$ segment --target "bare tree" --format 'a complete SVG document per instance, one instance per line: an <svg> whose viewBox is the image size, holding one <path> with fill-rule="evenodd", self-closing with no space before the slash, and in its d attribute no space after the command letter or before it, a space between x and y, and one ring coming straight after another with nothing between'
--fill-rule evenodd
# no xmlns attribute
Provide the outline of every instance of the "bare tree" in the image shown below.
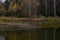
<svg viewBox="0 0 60 40"><path fill-rule="evenodd" d="M32 0L32 5L31 10L32 16L37 15L37 18L39 16L37 12L37 9L39 5L40 5L39 0Z"/></svg>
<svg viewBox="0 0 60 40"><path fill-rule="evenodd" d="M56 0L54 0L54 16L56 16Z"/></svg>

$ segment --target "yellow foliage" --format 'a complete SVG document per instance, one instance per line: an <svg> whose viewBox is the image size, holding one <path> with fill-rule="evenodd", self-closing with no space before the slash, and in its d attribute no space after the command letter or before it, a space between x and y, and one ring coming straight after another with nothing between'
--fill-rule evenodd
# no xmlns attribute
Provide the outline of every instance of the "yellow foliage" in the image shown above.
<svg viewBox="0 0 60 40"><path fill-rule="evenodd" d="M9 10L7 11L14 11L14 12L18 10L19 9L20 11L20 6L15 2L16 3L11 2L9 6Z"/></svg>
<svg viewBox="0 0 60 40"><path fill-rule="evenodd" d="M0 4L0 10L1 12L5 12L5 9L3 4Z"/></svg>
<svg viewBox="0 0 60 40"><path fill-rule="evenodd" d="M11 2L9 6L8 12L13 10L13 2Z"/></svg>
<svg viewBox="0 0 60 40"><path fill-rule="evenodd" d="M18 7L19 6L15 3L13 7L13 11L16 11Z"/></svg>
<svg viewBox="0 0 60 40"><path fill-rule="evenodd" d="M4 5L3 7L2 5L2 10L5 11Z"/></svg>

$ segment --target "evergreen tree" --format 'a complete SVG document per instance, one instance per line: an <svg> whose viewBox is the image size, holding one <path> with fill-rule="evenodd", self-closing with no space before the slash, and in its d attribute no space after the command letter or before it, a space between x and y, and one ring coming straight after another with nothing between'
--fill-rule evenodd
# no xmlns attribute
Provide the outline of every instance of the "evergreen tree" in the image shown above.
<svg viewBox="0 0 60 40"><path fill-rule="evenodd" d="M8 0L5 1L5 6L6 10L8 10L9 4Z"/></svg>
<svg viewBox="0 0 60 40"><path fill-rule="evenodd" d="M8 0L6 0L5 3L6 15L7 17L8 15L7 16L8 13L9 4Z"/></svg>
<svg viewBox="0 0 60 40"><path fill-rule="evenodd" d="M37 8L37 17L39 17L39 15L45 16L45 9L44 0L39 0L39 6Z"/></svg>

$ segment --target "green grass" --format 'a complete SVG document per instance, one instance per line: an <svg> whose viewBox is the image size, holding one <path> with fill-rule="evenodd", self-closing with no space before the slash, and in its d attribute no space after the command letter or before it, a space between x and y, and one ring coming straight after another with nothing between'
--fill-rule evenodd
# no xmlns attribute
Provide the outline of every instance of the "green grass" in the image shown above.
<svg viewBox="0 0 60 40"><path fill-rule="evenodd" d="M47 24L48 22L47 26L54 27L60 27L60 18L59 17L53 18L55 17L48 17L47 20Z"/></svg>
<svg viewBox="0 0 60 40"><path fill-rule="evenodd" d="M40 20L36 21L33 22L35 26L40 27L41 28L42 27L46 27L44 28L49 27L60 27L60 17L52 17L44 18L46 17L42 18L41 16Z"/></svg>

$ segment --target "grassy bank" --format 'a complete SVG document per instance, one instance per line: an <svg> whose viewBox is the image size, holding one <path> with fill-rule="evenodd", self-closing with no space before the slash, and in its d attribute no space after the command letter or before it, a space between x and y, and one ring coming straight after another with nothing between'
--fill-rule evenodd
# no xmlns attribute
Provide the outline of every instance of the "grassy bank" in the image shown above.
<svg viewBox="0 0 60 40"><path fill-rule="evenodd" d="M39 27L60 27L60 17L52 17L44 18L46 17L34 18L30 18L32 19L26 18L20 18L8 17L0 17L0 24L4 22L15 23L23 23L21 24L26 23L32 22L33 25Z"/></svg>

